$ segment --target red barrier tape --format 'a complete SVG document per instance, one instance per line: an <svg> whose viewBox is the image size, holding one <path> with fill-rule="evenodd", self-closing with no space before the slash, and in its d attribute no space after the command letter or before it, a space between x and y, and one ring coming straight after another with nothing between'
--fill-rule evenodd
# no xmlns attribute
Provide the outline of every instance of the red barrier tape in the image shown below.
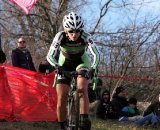
<svg viewBox="0 0 160 130"><path fill-rule="evenodd" d="M0 64L0 119L3 119L11 121L56 121L57 117L56 115L56 111L57 97L55 89L52 87L54 75L54 72L48 75L45 75L35 72L19 68Z"/></svg>
<svg viewBox="0 0 160 130"><path fill-rule="evenodd" d="M56 111L57 97L55 89L52 87L54 75L54 73L52 73L46 76L39 73L15 67L0 64L0 119L4 119L12 121L56 121L57 117L56 116ZM138 77L118 76L99 76L97 77L104 78L122 79L129 80L148 80L150 81L155 79L148 77L141 77L143 78Z"/></svg>
<svg viewBox="0 0 160 130"><path fill-rule="evenodd" d="M155 79L148 77L141 77L143 78L138 77L134 77L122 76L97 76L100 78L108 78L119 79L132 80L149 80L150 81Z"/></svg>

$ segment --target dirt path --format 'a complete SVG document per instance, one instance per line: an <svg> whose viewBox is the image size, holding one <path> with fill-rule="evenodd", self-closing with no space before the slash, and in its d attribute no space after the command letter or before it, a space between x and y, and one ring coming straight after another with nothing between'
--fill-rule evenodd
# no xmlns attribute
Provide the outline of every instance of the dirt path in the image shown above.
<svg viewBox="0 0 160 130"><path fill-rule="evenodd" d="M57 124L58 123L48 122L0 122L0 130L56 130L58 129Z"/></svg>

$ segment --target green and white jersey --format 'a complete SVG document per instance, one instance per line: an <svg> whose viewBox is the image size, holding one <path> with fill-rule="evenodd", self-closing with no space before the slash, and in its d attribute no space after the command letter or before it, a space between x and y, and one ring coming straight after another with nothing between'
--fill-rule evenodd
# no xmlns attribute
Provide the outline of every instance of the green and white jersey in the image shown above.
<svg viewBox="0 0 160 130"><path fill-rule="evenodd" d="M83 31L80 34L79 39L78 37L77 41L70 41L66 35L66 33L62 31L62 32L57 33L50 47L49 51L47 55L47 59L49 63L53 66L57 65L62 67L66 59L70 60L74 60L73 61L81 58L81 59L87 67L91 67L95 70L99 62L99 54L96 48L92 39L91 40L91 35ZM86 49L88 48L93 56L93 61L90 66L89 59L89 58L86 52ZM60 49L60 54L58 62L55 57Z"/></svg>

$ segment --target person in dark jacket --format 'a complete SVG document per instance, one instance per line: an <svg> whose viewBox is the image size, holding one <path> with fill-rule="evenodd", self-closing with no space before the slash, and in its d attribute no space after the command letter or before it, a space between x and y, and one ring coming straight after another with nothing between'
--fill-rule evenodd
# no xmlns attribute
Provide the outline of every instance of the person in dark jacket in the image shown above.
<svg viewBox="0 0 160 130"><path fill-rule="evenodd" d="M114 113L112 109L113 109L112 106L111 102L110 101L110 92L108 90L104 89L101 90L101 95L100 100L97 107L97 111L96 114L98 118L105 119L117 119L118 117L119 116L115 113Z"/></svg>
<svg viewBox="0 0 160 130"><path fill-rule="evenodd" d="M40 63L40 64L38 69L40 73L47 74L48 74L54 71L56 69L52 66L51 66L47 60L43 61Z"/></svg>
<svg viewBox="0 0 160 130"><path fill-rule="evenodd" d="M96 116L97 108L97 107L99 103L101 98L100 99L101 96L100 91L101 93L101 89L106 88L103 86L103 82L102 79L98 78L97 81L97 85L94 91L93 89L93 85L91 82L88 86L88 93L89 101L90 105L89 103L89 109L90 113L94 115L96 118L97 114Z"/></svg>
<svg viewBox="0 0 160 130"><path fill-rule="evenodd" d="M0 63L4 63L6 60L6 56L4 52L0 49Z"/></svg>
<svg viewBox="0 0 160 130"><path fill-rule="evenodd" d="M34 71L36 71L36 70L33 63L31 55L28 49L26 49L26 47L25 40L22 38L20 38L18 39L17 48L13 50L12 51L11 57L12 61L12 65L16 67L22 68Z"/></svg>
<svg viewBox="0 0 160 130"><path fill-rule="evenodd" d="M117 87L114 95L113 96L111 103L113 108L113 110L118 116L118 118L123 116L127 116L127 114L123 112L122 113L122 108L126 106L128 106L128 102L125 94L125 90L124 87L120 86L121 87Z"/></svg>
<svg viewBox="0 0 160 130"><path fill-rule="evenodd" d="M93 90L93 85L91 82L88 86L88 92L89 102L91 103L97 100L100 100L100 93L102 88L104 88L102 79L98 78L97 81L97 85L95 90Z"/></svg>
<svg viewBox="0 0 160 130"><path fill-rule="evenodd" d="M147 122L151 123L154 127L157 123L160 123L160 92L157 96L155 101L150 104L144 112L143 116L144 117L135 122L137 125L142 125L146 123Z"/></svg>

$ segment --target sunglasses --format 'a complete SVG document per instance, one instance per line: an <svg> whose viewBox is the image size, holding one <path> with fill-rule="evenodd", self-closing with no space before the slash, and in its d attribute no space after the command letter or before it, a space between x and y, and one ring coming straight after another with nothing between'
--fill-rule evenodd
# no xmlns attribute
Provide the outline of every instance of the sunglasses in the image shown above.
<svg viewBox="0 0 160 130"><path fill-rule="evenodd" d="M69 30L68 33L80 33L82 31L80 30Z"/></svg>
<svg viewBox="0 0 160 130"><path fill-rule="evenodd" d="M19 41L19 43L25 43L25 41Z"/></svg>

